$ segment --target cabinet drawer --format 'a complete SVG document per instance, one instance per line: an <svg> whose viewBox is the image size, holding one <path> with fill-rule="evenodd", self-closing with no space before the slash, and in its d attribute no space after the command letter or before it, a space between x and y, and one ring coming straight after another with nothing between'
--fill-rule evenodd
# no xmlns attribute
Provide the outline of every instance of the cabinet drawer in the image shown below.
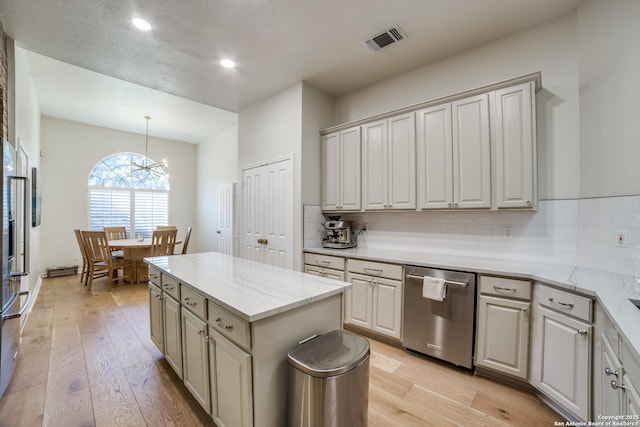
<svg viewBox="0 0 640 427"><path fill-rule="evenodd" d="M337 270L320 267L315 266L311 265L305 265L305 273L338 280L344 281L345 277L345 274L343 270Z"/></svg>
<svg viewBox="0 0 640 427"><path fill-rule="evenodd" d="M531 282L528 281L488 276L480 276L480 292L483 294L514 298L526 300L531 300Z"/></svg>
<svg viewBox="0 0 640 427"><path fill-rule="evenodd" d="M539 304L550 308L557 311L571 315L592 323L592 299L561 290L542 285L539 285L537 291Z"/></svg>
<svg viewBox="0 0 640 427"><path fill-rule="evenodd" d="M180 299L180 285L178 281L171 277L166 275L167 274L162 274L162 287L165 292L171 295L175 299L179 301ZM151 268L150 271L151 273Z"/></svg>
<svg viewBox="0 0 640 427"><path fill-rule="evenodd" d="M154 284L158 286L160 286L161 282L161 275L160 271L153 267L149 266L148 269L149 282Z"/></svg>
<svg viewBox="0 0 640 427"><path fill-rule="evenodd" d="M359 273L371 276L381 277L385 277L393 279L402 280L403 271L403 267L400 265L375 262L359 260L349 259L347 263L347 267L349 272Z"/></svg>
<svg viewBox="0 0 640 427"><path fill-rule="evenodd" d="M305 253L305 264L315 265L316 266L334 269L344 270L345 266L345 259L341 257L331 256L309 253Z"/></svg>
<svg viewBox="0 0 640 427"><path fill-rule="evenodd" d="M227 337L231 339L241 346L248 350L251 350L250 333L250 327L249 322L246 321L216 304L209 301L209 316L208 318L210 326Z"/></svg>
<svg viewBox="0 0 640 427"><path fill-rule="evenodd" d="M181 286L181 302L183 306L196 315L202 319L206 319L206 298L186 286Z"/></svg>

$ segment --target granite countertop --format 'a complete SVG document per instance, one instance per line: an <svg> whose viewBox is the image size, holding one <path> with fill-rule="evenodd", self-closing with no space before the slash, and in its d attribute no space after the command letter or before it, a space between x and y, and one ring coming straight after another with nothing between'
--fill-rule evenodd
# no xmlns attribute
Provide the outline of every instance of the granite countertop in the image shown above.
<svg viewBox="0 0 640 427"><path fill-rule="evenodd" d="M616 324L620 332L633 349L640 355L640 311L630 302L629 298L640 299L640 279L620 274L570 265L543 263L453 255L431 254L427 253L364 248L340 249L317 248L304 248L305 252L384 262L431 267L521 278L540 282L592 297L600 303L606 313Z"/></svg>
<svg viewBox="0 0 640 427"><path fill-rule="evenodd" d="M183 283L199 291L209 299L249 322L260 320L340 293L351 287L349 283L307 274L293 270L276 267L240 258L233 257L214 252L145 258L145 262L174 277Z"/></svg>

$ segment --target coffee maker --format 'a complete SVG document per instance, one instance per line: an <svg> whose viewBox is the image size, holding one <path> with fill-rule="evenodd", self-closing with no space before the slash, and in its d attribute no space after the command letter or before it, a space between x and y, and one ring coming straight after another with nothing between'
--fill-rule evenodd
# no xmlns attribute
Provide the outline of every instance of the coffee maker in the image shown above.
<svg viewBox="0 0 640 427"><path fill-rule="evenodd" d="M324 228L322 239L322 246L326 248L333 248L337 249L352 248L356 246L356 237L352 230L352 221L344 221L340 220L340 216L328 216L329 220L322 224Z"/></svg>

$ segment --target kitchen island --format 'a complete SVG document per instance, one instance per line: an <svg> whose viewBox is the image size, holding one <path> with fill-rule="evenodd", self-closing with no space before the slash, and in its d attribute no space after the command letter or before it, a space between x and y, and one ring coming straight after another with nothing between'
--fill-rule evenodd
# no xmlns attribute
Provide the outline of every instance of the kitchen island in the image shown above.
<svg viewBox="0 0 640 427"><path fill-rule="evenodd" d="M215 253L199 253L184 255L146 258L149 268L151 335L154 342L197 400L219 425L250 426L287 426L287 401L288 379L287 352L308 337L342 328L342 294L351 284Z"/></svg>

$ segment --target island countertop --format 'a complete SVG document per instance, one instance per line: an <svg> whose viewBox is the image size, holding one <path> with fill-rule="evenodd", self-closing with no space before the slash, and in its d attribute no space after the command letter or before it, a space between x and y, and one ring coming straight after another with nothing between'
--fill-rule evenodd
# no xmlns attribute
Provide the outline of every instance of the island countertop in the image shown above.
<svg viewBox="0 0 640 427"><path fill-rule="evenodd" d="M213 252L145 258L145 262L182 283L198 291L211 300L247 321L252 322L272 316L338 294L351 287L349 283L321 277Z"/></svg>

